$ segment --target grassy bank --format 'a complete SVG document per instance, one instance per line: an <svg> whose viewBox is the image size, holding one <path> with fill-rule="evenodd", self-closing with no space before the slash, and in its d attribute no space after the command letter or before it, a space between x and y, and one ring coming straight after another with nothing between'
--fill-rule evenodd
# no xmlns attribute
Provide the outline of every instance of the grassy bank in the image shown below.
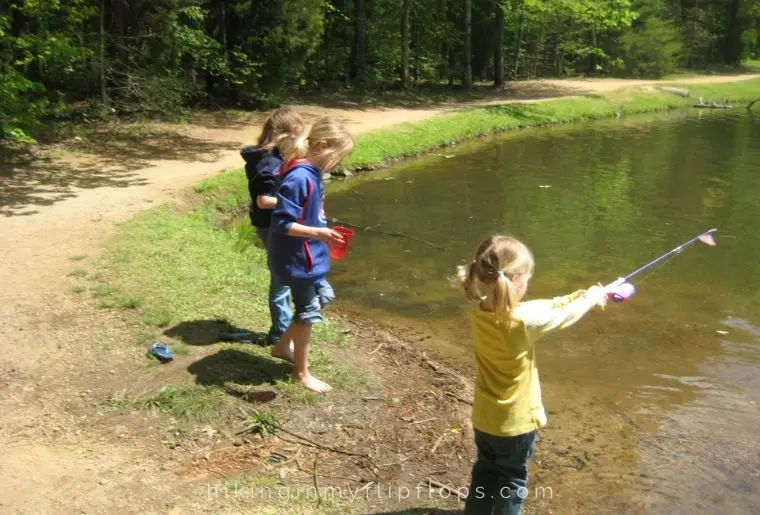
<svg viewBox="0 0 760 515"><path fill-rule="evenodd" d="M602 96L596 95L531 104L515 104L499 105L470 109L460 112L438 116L420 122L404 124L360 135L356 139L355 150L344 163L346 169L372 169L397 159L422 153L457 142L487 135L516 129L614 117L618 115L628 115L684 108L697 102L700 97L713 101L729 100L736 103L747 102L760 97L760 80L721 84L686 86L690 93L689 99L649 88L641 91L632 90Z"/></svg>

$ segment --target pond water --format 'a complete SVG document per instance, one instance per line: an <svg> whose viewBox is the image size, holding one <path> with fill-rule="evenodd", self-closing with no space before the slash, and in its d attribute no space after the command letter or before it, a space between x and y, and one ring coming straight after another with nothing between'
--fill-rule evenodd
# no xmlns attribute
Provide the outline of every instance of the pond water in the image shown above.
<svg viewBox="0 0 760 515"><path fill-rule="evenodd" d="M615 512L620 513L755 513L760 505L760 436L757 429L760 389L760 119L734 113L679 113L531 131L452 148L382 171L330 185L326 206L329 217L406 235L446 248L442 250L407 238L359 231L346 261L334 262L331 279L345 309L388 322L414 335L425 334L419 345L430 347L473 374L467 305L459 289L448 282L457 265L470 260L477 244L490 233L509 233L521 238L536 254L536 270L528 297L552 297L623 275L701 232L717 226L717 247L694 246L636 284L639 293L629 302L590 314L575 326L541 341L538 355L549 425L542 434L543 459L531 467L532 482L553 488L553 501L533 505L559 513Z"/></svg>

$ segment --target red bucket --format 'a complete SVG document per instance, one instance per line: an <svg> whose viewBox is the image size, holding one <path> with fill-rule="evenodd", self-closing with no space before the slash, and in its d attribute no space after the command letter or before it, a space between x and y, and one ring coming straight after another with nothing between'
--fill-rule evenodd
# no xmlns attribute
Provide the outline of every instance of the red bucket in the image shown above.
<svg viewBox="0 0 760 515"><path fill-rule="evenodd" d="M344 241L343 243L332 242L330 245L330 258L338 260L342 259L347 255L349 243L355 234L355 231L349 228L341 226L336 226L332 229L341 235Z"/></svg>

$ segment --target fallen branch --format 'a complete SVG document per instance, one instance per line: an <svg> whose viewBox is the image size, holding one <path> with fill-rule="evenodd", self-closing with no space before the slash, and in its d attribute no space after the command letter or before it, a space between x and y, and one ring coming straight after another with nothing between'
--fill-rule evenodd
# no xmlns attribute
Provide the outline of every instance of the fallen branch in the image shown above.
<svg viewBox="0 0 760 515"><path fill-rule="evenodd" d="M368 454L356 453L317 443L303 436L281 427L278 430L305 442L310 446L319 449L329 451L348 456L365 458L372 461L371 457ZM304 445L302 442L292 441L278 437L282 440L291 443Z"/></svg>
<svg viewBox="0 0 760 515"><path fill-rule="evenodd" d="M385 343L383 342L381 342L374 350L369 353L369 355L372 355L376 353L383 347Z"/></svg>
<svg viewBox="0 0 760 515"><path fill-rule="evenodd" d="M349 227L362 230L368 232L373 232L389 236L403 238L420 243L439 250L447 250L445 247L405 234L397 232L390 232L377 229L381 224L377 224L373 226L363 226L343 221L333 218L331 222Z"/></svg>
<svg viewBox="0 0 760 515"><path fill-rule="evenodd" d="M318 480L317 475L317 460L319 453L315 453L312 474L313 472L313 481L316 492L317 498L317 508L321 507L322 499L319 490Z"/></svg>
<svg viewBox="0 0 760 515"><path fill-rule="evenodd" d="M443 433L435 442L430 452L431 455L435 454L436 451L442 442L445 437L446 437L447 433Z"/></svg>
<svg viewBox="0 0 760 515"><path fill-rule="evenodd" d="M457 496L461 500L465 500L467 496L455 488L440 482L431 478L427 478L428 483L430 487L434 487L444 491L446 491Z"/></svg>
<svg viewBox="0 0 760 515"><path fill-rule="evenodd" d="M448 392L445 392L446 395L468 405L472 405L473 403L471 400L463 398L452 392L446 391Z"/></svg>

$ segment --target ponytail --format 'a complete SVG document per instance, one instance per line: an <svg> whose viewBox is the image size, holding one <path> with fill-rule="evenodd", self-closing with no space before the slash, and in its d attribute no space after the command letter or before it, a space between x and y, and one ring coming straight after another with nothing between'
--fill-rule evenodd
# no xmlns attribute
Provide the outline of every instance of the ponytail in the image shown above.
<svg viewBox="0 0 760 515"><path fill-rule="evenodd" d="M290 162L294 159L301 159L305 158L308 154L309 150L309 138L305 135L300 135L294 142L292 147L289 149L284 157L286 162Z"/></svg>
<svg viewBox="0 0 760 515"><path fill-rule="evenodd" d="M478 301L489 300L494 313L508 320L519 302L519 288L516 282L516 278L532 273L533 267L533 256L524 244L513 238L505 236L494 236L484 241L477 249L475 259L468 264L458 267L458 278L462 285L467 298L472 301Z"/></svg>

